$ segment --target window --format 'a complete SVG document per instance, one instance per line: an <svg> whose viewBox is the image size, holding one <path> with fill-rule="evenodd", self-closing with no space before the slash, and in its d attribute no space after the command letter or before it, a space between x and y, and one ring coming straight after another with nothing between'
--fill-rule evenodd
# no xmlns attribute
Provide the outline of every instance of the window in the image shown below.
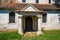
<svg viewBox="0 0 60 40"><path fill-rule="evenodd" d="M26 2L26 0L22 0L22 2Z"/></svg>
<svg viewBox="0 0 60 40"><path fill-rule="evenodd" d="M1 6L1 1L3 0L0 0L0 4Z"/></svg>
<svg viewBox="0 0 60 40"><path fill-rule="evenodd" d="M39 3L39 0L36 0L36 3Z"/></svg>
<svg viewBox="0 0 60 40"><path fill-rule="evenodd" d="M51 4L51 0L49 0L49 4Z"/></svg>
<svg viewBox="0 0 60 40"><path fill-rule="evenodd" d="M59 24L60 22L60 14L58 15L59 19Z"/></svg>
<svg viewBox="0 0 60 40"><path fill-rule="evenodd" d="M9 17L9 23L15 23L15 12L10 12Z"/></svg>
<svg viewBox="0 0 60 40"><path fill-rule="evenodd" d="M47 14L44 14L42 15L43 19L42 17L43 23L46 23L47 19Z"/></svg>
<svg viewBox="0 0 60 40"><path fill-rule="evenodd" d="M60 6L60 0L56 0L55 3L55 4L59 4Z"/></svg>

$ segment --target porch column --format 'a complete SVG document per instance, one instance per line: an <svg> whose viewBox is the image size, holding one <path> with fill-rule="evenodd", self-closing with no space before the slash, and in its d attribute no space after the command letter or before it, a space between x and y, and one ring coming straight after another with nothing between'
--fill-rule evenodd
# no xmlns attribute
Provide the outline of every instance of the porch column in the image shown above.
<svg viewBox="0 0 60 40"><path fill-rule="evenodd" d="M38 19L38 28L37 35L43 34L42 33L41 29L42 27L42 15L37 15Z"/></svg>
<svg viewBox="0 0 60 40"><path fill-rule="evenodd" d="M18 20L18 30L19 34L23 35L23 31L22 24L22 15L19 15Z"/></svg>

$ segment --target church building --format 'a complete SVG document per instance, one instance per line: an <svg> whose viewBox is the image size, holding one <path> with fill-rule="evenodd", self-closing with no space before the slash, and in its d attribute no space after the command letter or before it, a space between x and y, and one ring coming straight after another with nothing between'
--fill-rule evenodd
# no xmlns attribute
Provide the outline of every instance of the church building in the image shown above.
<svg viewBox="0 0 60 40"><path fill-rule="evenodd" d="M60 0L0 0L0 30L18 30L18 33L22 35L27 32L32 32L30 33L34 32L38 35L43 34L42 30L55 30L60 29Z"/></svg>

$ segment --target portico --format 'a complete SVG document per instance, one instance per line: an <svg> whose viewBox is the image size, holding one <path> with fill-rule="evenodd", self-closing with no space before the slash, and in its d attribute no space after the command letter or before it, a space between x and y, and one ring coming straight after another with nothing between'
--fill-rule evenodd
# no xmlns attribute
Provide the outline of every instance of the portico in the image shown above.
<svg viewBox="0 0 60 40"><path fill-rule="evenodd" d="M23 35L24 33L29 32L36 32L37 35L42 34L41 27L42 29L42 17L43 11L40 11L36 8L30 4L18 12L18 16L19 14L18 19L18 25L19 29L18 27L19 31L19 34ZM32 11L31 12L31 10L32 10Z"/></svg>
<svg viewBox="0 0 60 40"><path fill-rule="evenodd" d="M41 27L42 27L42 14L40 13L40 15L35 15L34 13L31 12L32 13L32 15L21 15L18 18L19 33L22 35L26 32L36 32L38 36L39 34L42 34ZM35 13L38 14L38 13ZM27 14L27 13L26 13ZM29 14L30 14L30 13ZM34 15L33 14L34 14Z"/></svg>

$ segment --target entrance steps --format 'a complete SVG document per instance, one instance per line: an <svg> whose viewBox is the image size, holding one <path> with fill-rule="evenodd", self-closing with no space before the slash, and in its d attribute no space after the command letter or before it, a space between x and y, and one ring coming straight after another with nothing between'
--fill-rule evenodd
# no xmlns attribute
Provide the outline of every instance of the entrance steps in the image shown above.
<svg viewBox="0 0 60 40"><path fill-rule="evenodd" d="M26 36L28 37L29 36L35 36L36 34L36 32L27 32L23 35Z"/></svg>

